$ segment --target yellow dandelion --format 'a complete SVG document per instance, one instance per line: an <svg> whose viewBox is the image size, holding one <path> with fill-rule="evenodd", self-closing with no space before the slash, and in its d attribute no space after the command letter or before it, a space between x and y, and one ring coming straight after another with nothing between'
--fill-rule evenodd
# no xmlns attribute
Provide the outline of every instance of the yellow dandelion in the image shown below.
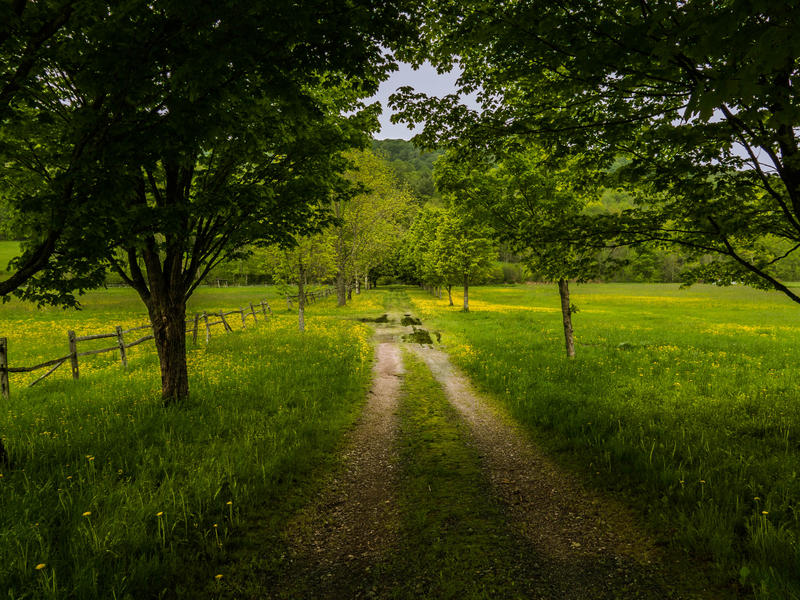
<svg viewBox="0 0 800 600"><path fill-rule="evenodd" d="M225 504L227 505L231 505L233 504L232 501L229 501Z"/></svg>
<svg viewBox="0 0 800 600"><path fill-rule="evenodd" d="M760 497L757 496L753 498L755 501L760 501L761 499Z"/></svg>
<svg viewBox="0 0 800 600"><path fill-rule="evenodd" d="M163 511L158 511L160 512L156 513L156 516L159 517L163 516Z"/></svg>
<svg viewBox="0 0 800 600"><path fill-rule="evenodd" d="M91 515L92 514L91 511L87 511L83 513L82 514L83 517L87 517Z"/></svg>
<svg viewBox="0 0 800 600"><path fill-rule="evenodd" d="M46 566L46 564L44 563L40 563L36 565L35 569L37 570L41 570L45 568Z"/></svg>
<svg viewBox="0 0 800 600"><path fill-rule="evenodd" d="M217 574L216 576L215 574L215 579L218 580L222 579L223 577L223 575L221 574Z"/></svg>
<svg viewBox="0 0 800 600"><path fill-rule="evenodd" d="M217 522L216 524L215 522L213 525L214 528L217 528L218 526Z"/></svg>
<svg viewBox="0 0 800 600"><path fill-rule="evenodd" d="M764 510L762 510L762 515L767 515L769 514L768 511Z"/></svg>

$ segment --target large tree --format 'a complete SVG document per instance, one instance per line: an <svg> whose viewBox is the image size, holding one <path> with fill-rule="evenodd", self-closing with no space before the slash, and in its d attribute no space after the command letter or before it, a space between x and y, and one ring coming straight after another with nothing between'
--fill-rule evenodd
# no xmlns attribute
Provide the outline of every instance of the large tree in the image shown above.
<svg viewBox="0 0 800 600"><path fill-rule="evenodd" d="M39 92L17 106L14 120L4 120L2 158L16 185L12 199L33 233L48 231L50 214L63 211L72 227L55 227L62 250L53 254L43 271L27 281L24 296L50 302L73 288L97 283L97 267L109 264L139 293L150 314L161 365L164 400L178 400L188 393L185 353L184 313L186 301L209 268L221 260L237 256L249 243L282 240L304 229L310 208L347 184L339 176L345 166L340 151L364 143L373 116L357 99L369 95L392 65L378 42L404 34L402 2L356 1L343 6L321 0L306 3L228 1L205 4L176 0L155 3L136 1L98 10L94 3L83 5L88 25L81 35L63 35L61 54L35 79ZM81 178L74 177L65 159L92 110L104 117L89 121L100 125L104 135L90 140L94 150ZM80 184L80 203L63 203L59 189ZM60 126L64 111L77 130ZM70 174L56 187L53 172ZM67 131L67 152L58 151Z"/></svg>
<svg viewBox="0 0 800 600"><path fill-rule="evenodd" d="M410 59L431 59L440 69L460 65L459 92L477 93L480 107L474 111L459 103L456 95L434 100L406 88L394 98L406 120L427 123L420 139L430 145L449 141L487 149L511 136L526 136L564 152L585 151L588 158L609 164L615 156L625 155L631 162L614 172L621 183L636 181L639 193L637 207L618 218L575 223L588 237L617 235L617 243L666 242L719 256L712 270L694 273L721 281L737 280L779 290L798 303L800 297L776 277L777 263L800 247L800 172L798 72L800 14L789 4L764 1L711 3L645 0L641 2L604 2L523 0L511 3L453 1L421 3L420 18L424 20L424 41Z"/></svg>

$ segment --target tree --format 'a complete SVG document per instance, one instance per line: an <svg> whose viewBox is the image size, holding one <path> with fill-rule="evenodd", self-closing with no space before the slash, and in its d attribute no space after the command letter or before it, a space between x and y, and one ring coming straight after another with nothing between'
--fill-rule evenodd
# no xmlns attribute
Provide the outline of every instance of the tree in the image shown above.
<svg viewBox="0 0 800 600"><path fill-rule="evenodd" d="M389 257L407 224L413 209L412 197L407 188L397 182L391 169L380 157L369 151L348 153L351 165L347 178L355 192L351 197L338 199L333 204L333 213L336 219L330 230L336 257L337 272L336 277L337 300L339 307L346 304L348 287L353 284L360 285L360 278L368 275L371 269Z"/></svg>
<svg viewBox="0 0 800 600"><path fill-rule="evenodd" d="M298 327L301 332L305 330L305 318L306 288L310 282L321 282L327 279L334 273L335 259L330 237L324 233L294 238L289 246L273 246L266 251L262 264L265 269L272 273L276 282L281 283L294 283L298 290Z"/></svg>
<svg viewBox="0 0 800 600"><path fill-rule="evenodd" d="M421 285L437 285L441 284L440 276L436 269L436 255L433 251L438 225L442 220L442 208L426 207L418 211L411 225L404 235L396 252L397 256L398 270L403 280Z"/></svg>
<svg viewBox="0 0 800 600"><path fill-rule="evenodd" d="M117 79L116 93L97 85L89 89L81 86L104 69L102 65L123 62L121 73L132 64L131 57L114 56L106 41L113 32L126 26L123 11L109 12L105 3L90 1L78 3L72 0L35 2L21 0L3 3L0 9L0 155L3 165L0 175L0 204L5 204L6 227L25 237L21 255L12 261L13 273L0 284L0 297L6 299L51 263L59 261L59 269L70 271L73 290L95 285L102 279L102 269L83 261L67 259L63 234L68 230L74 240L88 224L82 220L86 199L99 191L109 193L116 185L115 173L120 164L110 158L119 154L112 147L125 138L119 134L125 129L124 99L129 78L122 76ZM69 290L52 291L46 300L66 304L75 304ZM145 43L160 43L159 39L147 39ZM102 159L106 163L102 169L97 167Z"/></svg>
<svg viewBox="0 0 800 600"><path fill-rule="evenodd" d="M492 231L487 227L471 220L452 209L445 211L441 211L428 261L433 264L434 271L440 279L446 282L451 305L452 305L451 287L454 280L463 283L463 312L469 312L469 284L484 274L489 267L496 253L492 239Z"/></svg>
<svg viewBox="0 0 800 600"><path fill-rule="evenodd" d="M800 247L800 163L798 93L800 42L794 34L800 24L800 15L790 4L767 2L690 3L673 1L603 2L525 0L512 3L469 2L424 2L419 15L425 22L425 41L407 54L414 60L430 59L443 70L457 62L463 71L459 81L461 93L477 92L481 105L476 111L459 104L455 96L432 100L405 88L392 102L403 108L402 120L427 123L420 140L428 145L456 140L476 148L491 148L511 136L524 136L557 151L585 150L588 158L608 166L620 154L631 160L615 172L620 183L636 182L636 208L612 219L583 219L584 234L600 245L613 236L616 244L662 243L679 244L695 252L717 254L721 259L689 275L724 282L735 280L778 290L797 303L800 297L779 279L779 264Z"/></svg>
<svg viewBox="0 0 800 600"><path fill-rule="evenodd" d="M541 148L517 142L506 146L505 152L481 158L473 152L470 160L452 150L437 165L437 183L441 189L453 193L459 200L459 208L491 226L497 238L506 243L523 258L531 269L558 284L566 352L568 358L575 355L572 315L576 310L569 299L569 279L585 280L594 276L599 268L596 249L583 245L581 237L571 230L571 222L585 211L592 198L596 196L595 187L586 184L593 177L582 169L580 155L568 160L561 158L555 160Z"/></svg>
<svg viewBox="0 0 800 600"><path fill-rule="evenodd" d="M10 129L8 148L2 153L14 160L14 174L21 180L33 173L39 182L49 183L50 166L62 160L53 142L25 146L24 126L36 134L36 141L60 134L49 125L61 119L60 112L84 105L101 113L108 125L91 166L80 206L67 206L74 229L59 231L63 252L26 285L25 296L51 302L55 293L98 282L79 278L81 268L96 269L109 264L139 293L150 315L161 366L163 397L169 403L189 394L185 357L185 303L206 272L221 260L239 257L252 242L275 242L304 231L312 207L347 185L339 176L345 166L340 151L367 142L365 134L375 117L357 101L370 93L391 66L378 41L404 34L400 3L354 2L334 10L325 2L231 2L196 5L177 0L155 4L137 1L91 14L86 35L67 37L68 59L45 69L37 81L47 92L44 102L25 104L13 126L4 122L3 135ZM59 203L50 186L19 185L16 203L39 231L44 231L45 216Z"/></svg>

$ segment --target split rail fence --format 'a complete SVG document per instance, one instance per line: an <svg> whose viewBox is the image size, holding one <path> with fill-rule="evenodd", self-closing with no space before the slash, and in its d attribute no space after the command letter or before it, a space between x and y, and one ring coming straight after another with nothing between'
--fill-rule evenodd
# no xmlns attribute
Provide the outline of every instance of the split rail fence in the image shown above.
<svg viewBox="0 0 800 600"><path fill-rule="evenodd" d="M72 330L68 331L69 354L29 367L9 367L8 362L8 339L0 336L0 395L5 398L9 398L10 394L9 373L27 373L50 367L47 371L27 386L32 387L55 372L59 367L69 361L71 366L73 380L79 378L79 357L119 351L122 366L127 368L128 364L127 350L154 338L152 332L130 342L125 341L125 335L153 328L151 324L144 325L123 330L121 326L116 326L114 332L79 336ZM238 314L245 329L247 317L252 317L253 321L258 322L256 307L250 302L248 311L241 306L238 310L195 313L193 317L186 320L187 328L186 333L192 333L192 343L196 344L201 322L205 332L205 342L209 342L211 335L211 328L223 324L224 332L234 331L225 317ZM78 343L102 339L114 339L116 343L109 347L78 352ZM258 304L263 317L272 316L272 310L267 300L261 300Z"/></svg>
<svg viewBox="0 0 800 600"><path fill-rule="evenodd" d="M330 288L324 288L326 289L314 292L304 292L305 300L305 304L311 304L320 298L328 297L334 291ZM293 302L299 301L300 295L293 295L285 294L288 310L293 310Z"/></svg>

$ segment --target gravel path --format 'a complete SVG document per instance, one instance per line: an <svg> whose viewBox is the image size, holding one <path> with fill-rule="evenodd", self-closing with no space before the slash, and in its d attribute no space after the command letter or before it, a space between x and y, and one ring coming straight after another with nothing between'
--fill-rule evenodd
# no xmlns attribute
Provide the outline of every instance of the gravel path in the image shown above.
<svg viewBox="0 0 800 600"><path fill-rule="evenodd" d="M314 597L338 598L340 585L348 585L396 546L399 517L395 505L398 469L396 445L398 433L397 410L403 371L401 352L397 342L381 341L388 338L376 336L376 361L372 386L363 412L347 442L343 460L345 466L330 482L318 500L286 528L291 545L292 577L316 581Z"/></svg>
<svg viewBox="0 0 800 600"><path fill-rule="evenodd" d="M446 354L430 347L414 346L413 351L423 359L469 426L474 443L480 453L495 492L506 505L513 525L531 542L543 574L542 583L551 598L568 599L634 598L695 598L703 595L678 595L665 581L663 558L647 535L637 528L630 512L615 502L589 493L541 452L517 426L474 392L468 382L451 364Z"/></svg>

